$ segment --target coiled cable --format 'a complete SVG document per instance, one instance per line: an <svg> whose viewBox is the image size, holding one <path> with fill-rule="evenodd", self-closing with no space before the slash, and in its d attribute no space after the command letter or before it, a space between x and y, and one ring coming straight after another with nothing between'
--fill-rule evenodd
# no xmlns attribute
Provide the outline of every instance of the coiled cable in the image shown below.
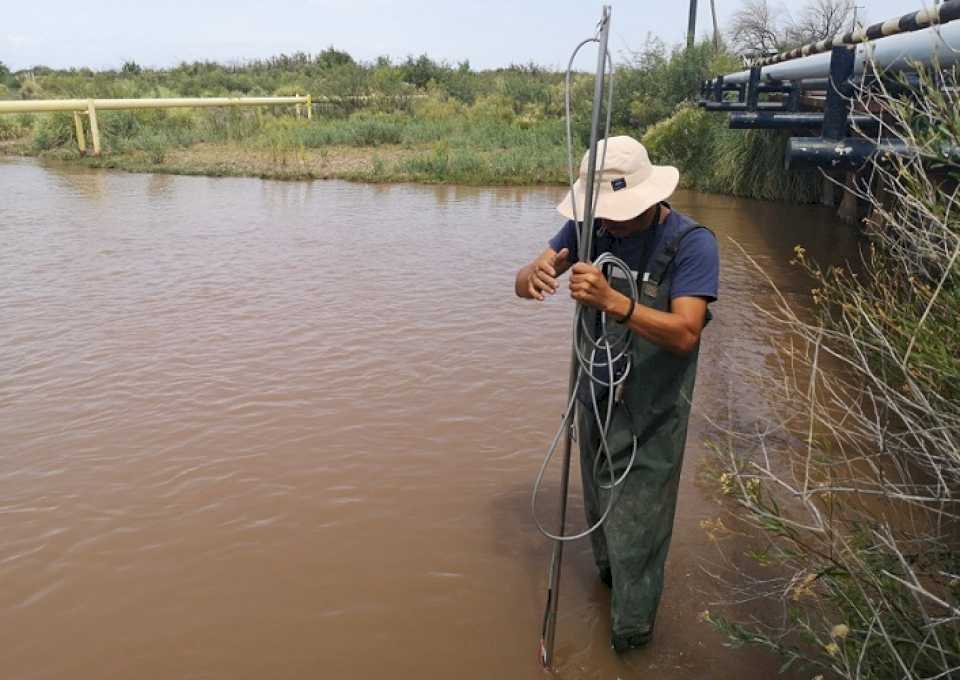
<svg viewBox="0 0 960 680"><path fill-rule="evenodd" d="M599 328L590 328L585 315L588 307L577 303L573 326L577 375L559 427L536 476L531 501L531 514L538 529L545 536L555 541L567 542L584 538L601 527L611 512L616 499L615 491L626 479L634 464L638 448L637 437L633 437L632 452L626 468L620 476L616 476L607 437L620 390L630 374L632 333L615 334L608 331L608 315L600 312ZM599 488L609 491L607 502L601 517L592 525L577 534L557 535L548 530L540 521L537 514L537 501L546 470L564 436L569 432L583 380L588 380L592 414L598 429L600 440L592 471L594 481ZM583 41L576 46L569 60L565 78L565 112L567 155L571 204L575 225L579 224L575 194L575 181L571 103L571 84L574 60L582 47L600 39L595 36ZM610 277L618 269L628 283L630 298L639 302L639 290L631 269L623 260L608 252L601 255L591 264ZM608 49L604 58L609 69L609 82L603 151L595 177L599 177L604 169L612 114L614 66ZM606 390L606 406L602 415L598 387ZM579 254L584 252L579 230L575 229ZM601 481L600 466L605 463L608 480ZM598 192L594 190L591 215L595 215ZM624 361L623 370L618 374L615 367ZM592 222L586 228L593 229Z"/></svg>

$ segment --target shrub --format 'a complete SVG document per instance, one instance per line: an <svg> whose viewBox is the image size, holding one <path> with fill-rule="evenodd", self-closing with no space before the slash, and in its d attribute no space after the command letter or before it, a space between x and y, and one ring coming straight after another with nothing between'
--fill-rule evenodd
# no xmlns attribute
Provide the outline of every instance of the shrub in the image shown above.
<svg viewBox="0 0 960 680"><path fill-rule="evenodd" d="M149 132L138 137L134 142L134 146L144 152L152 163L157 164L161 164L164 162L168 149L172 146L171 141L165 133L161 132Z"/></svg>
<svg viewBox="0 0 960 680"><path fill-rule="evenodd" d="M24 136L28 128L22 126L16 118L8 115L0 115L0 141L18 139Z"/></svg>
<svg viewBox="0 0 960 680"><path fill-rule="evenodd" d="M740 131L727 129L723 118L691 105L681 105L672 116L650 127L642 139L655 162L675 165L680 169L682 185L705 191L800 203L816 202L820 195L822 176L816 171L787 170L784 165L784 152L788 135L780 132L761 130Z"/></svg>
<svg viewBox="0 0 960 680"><path fill-rule="evenodd" d="M437 93L434 93L429 96L418 99L414 105L414 116L427 120L443 120L459 116L463 114L463 105L457 101Z"/></svg>
<svg viewBox="0 0 960 680"><path fill-rule="evenodd" d="M35 120L33 130L33 145L36 150L43 151L50 150L74 141L75 132L72 114L65 112L53 112L48 114L40 115Z"/></svg>
<svg viewBox="0 0 960 680"><path fill-rule="evenodd" d="M717 137L723 124L723 120L695 106L683 105L671 117L650 127L642 137L642 141L647 148L652 160L657 163L674 165L681 170L681 178L684 186L702 189L711 189L716 185L717 159Z"/></svg>
<svg viewBox="0 0 960 680"><path fill-rule="evenodd" d="M770 318L777 332L774 348L781 370L775 379L762 382L777 410L745 431L731 426L715 441L721 491L733 502L730 511L749 532L739 532L752 544L747 554L761 564L762 579L728 561L727 583L736 583L735 597L774 606L774 619L739 619L724 609L704 615L735 644L755 644L783 655L785 665L802 664L813 674L856 680L955 677L960 666L960 463L960 354L957 343L960 296L960 218L955 209L960 171L951 155L960 143L958 80L956 72L937 79L921 73L921 91L903 96L861 91L857 107L883 115L887 133L917 152L908 158L873 159L856 190L871 207L862 262L850 267L821 268L797 245L795 264L810 273L815 314L799 313L782 294Z"/></svg>
<svg viewBox="0 0 960 680"><path fill-rule="evenodd" d="M479 97L467 110L467 118L472 122L492 122L504 124L511 124L514 120L514 100L502 94L492 94Z"/></svg>

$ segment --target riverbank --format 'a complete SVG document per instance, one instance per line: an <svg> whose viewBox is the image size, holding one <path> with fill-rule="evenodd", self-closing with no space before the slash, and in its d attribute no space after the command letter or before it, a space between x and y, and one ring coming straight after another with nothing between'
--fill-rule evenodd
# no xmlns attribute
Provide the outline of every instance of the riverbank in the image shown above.
<svg viewBox="0 0 960 680"><path fill-rule="evenodd" d="M69 117L55 114L31 121L14 140L3 143L8 153L139 172L221 176L228 175L281 179L309 179L330 178L376 182L454 183L464 185L534 185L566 183L567 175L564 122L556 119L523 120L501 119L493 112L479 107L466 111L430 110L430 102L423 103L419 114L371 112L359 112L347 117L316 118L312 120L277 117L250 112L226 112L221 119L214 114L179 116L160 113L147 121L127 112L105 112L101 122L102 155L95 157L78 151ZM578 159L583 148L575 148Z"/></svg>
<svg viewBox="0 0 960 680"><path fill-rule="evenodd" d="M246 112L171 114L161 111L149 118L129 112L105 112L102 118L102 155L96 157L78 152L71 117L54 113L10 130L18 133L12 140L0 141L0 152L129 171L185 175L242 176L287 180L338 179L378 183L405 182L483 186L565 185L568 179L564 122L556 118L516 118L505 102L502 110L487 103L466 109L448 106L449 102L426 100L413 113L360 111L345 117L296 119ZM713 193L794 203L817 203L823 183L818 172L786 170L782 161L786 138L778 132L729 130L723 117L683 104L673 114L644 130L625 128L612 132L640 137L654 162L679 167L682 187ZM575 137L575 155L578 160L585 146Z"/></svg>
<svg viewBox="0 0 960 680"><path fill-rule="evenodd" d="M566 183L567 171L562 159L553 158L548 163L522 157L510 151L468 151L426 147L410 148L399 145L368 147L333 146L322 149L299 149L279 156L274 152L238 144L207 142L167 150L160 159L146 151L134 149L106 154L96 157L65 149L37 152L26 142L0 144L0 155L19 156L73 163L92 168L106 168L143 173L214 176L238 176L288 180L337 179L378 183L394 182L443 183L477 186L534 186Z"/></svg>

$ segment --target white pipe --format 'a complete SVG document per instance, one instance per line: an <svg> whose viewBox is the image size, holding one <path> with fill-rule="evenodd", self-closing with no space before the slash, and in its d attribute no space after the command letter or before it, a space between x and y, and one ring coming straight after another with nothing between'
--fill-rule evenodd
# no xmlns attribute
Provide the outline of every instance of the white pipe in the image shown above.
<svg viewBox="0 0 960 680"><path fill-rule="evenodd" d="M909 69L911 62L929 63L937 58L941 67L948 67L960 62L960 20L918 31L894 35L856 46L855 74L863 73L867 59L871 56L879 68L895 71ZM770 65L761 69L761 81L791 81L815 78L824 78L829 76L831 54L827 52ZM750 71L745 70L724 76L724 83L738 84L748 82Z"/></svg>

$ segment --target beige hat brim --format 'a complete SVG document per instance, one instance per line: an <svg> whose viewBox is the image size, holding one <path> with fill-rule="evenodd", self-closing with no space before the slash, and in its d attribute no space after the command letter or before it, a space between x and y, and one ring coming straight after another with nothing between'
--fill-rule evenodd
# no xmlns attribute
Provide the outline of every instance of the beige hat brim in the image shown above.
<svg viewBox="0 0 960 680"><path fill-rule="evenodd" d="M638 185L617 191L609 190L602 186L597 195L595 217L618 221L626 221L638 216L659 202L665 200L675 192L679 182L679 170L671 166L652 166L651 172L648 178ZM568 192L557 208L558 213L569 219L575 219L571 200L573 195L576 201L576 220L583 220L585 198L582 180L576 180L572 193Z"/></svg>

